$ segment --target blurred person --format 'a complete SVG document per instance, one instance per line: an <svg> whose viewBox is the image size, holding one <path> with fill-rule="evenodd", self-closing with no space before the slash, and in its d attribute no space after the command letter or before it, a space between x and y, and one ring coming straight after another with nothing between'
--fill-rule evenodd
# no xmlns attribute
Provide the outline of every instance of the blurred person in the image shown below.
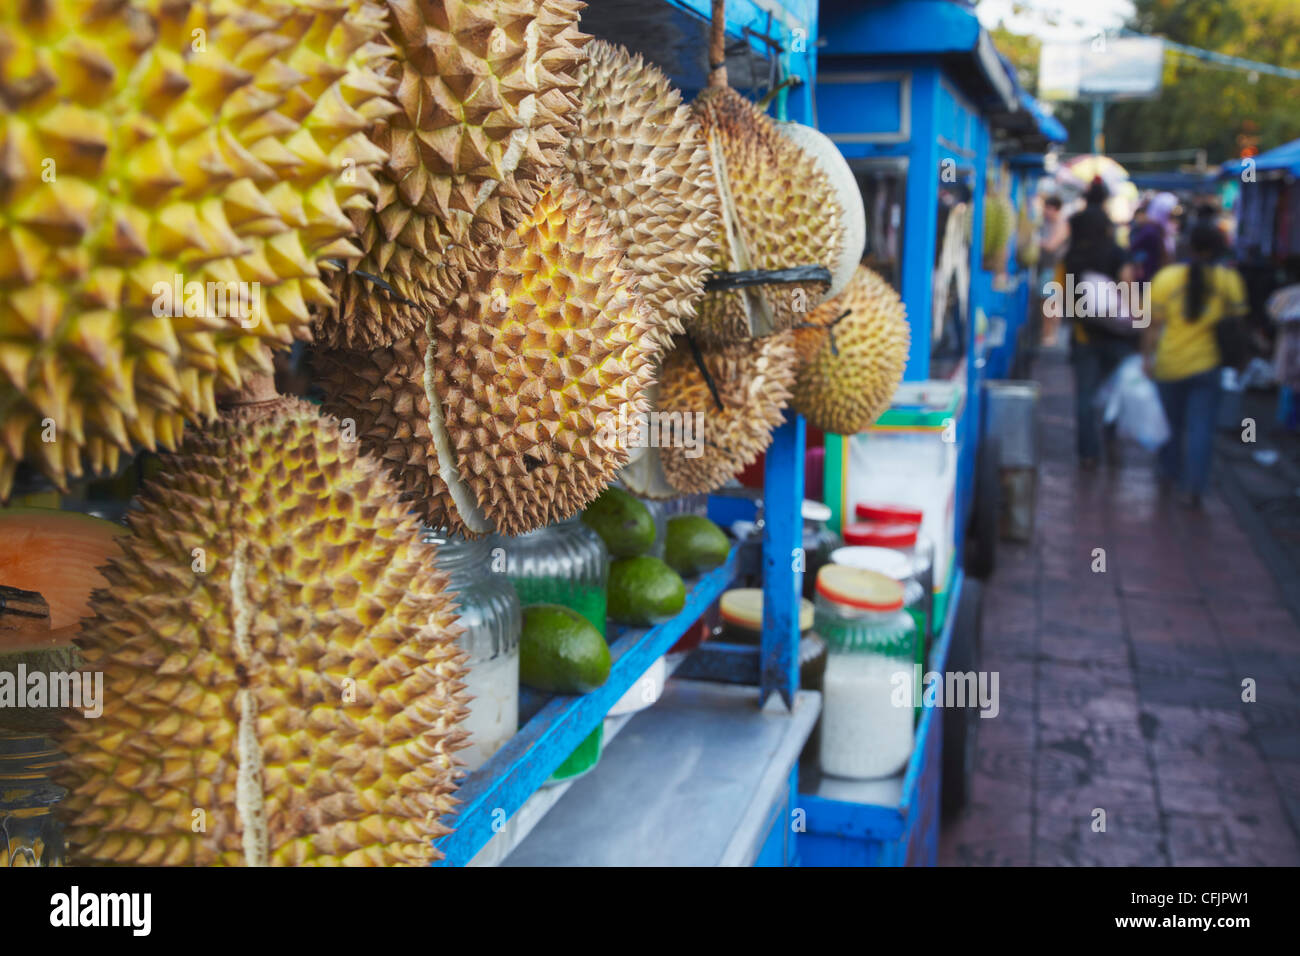
<svg viewBox="0 0 1300 956"><path fill-rule="evenodd" d="M1063 200L1058 196L1052 195L1044 198L1042 223L1040 229L1040 245L1039 274L1046 281L1062 281L1063 277L1057 275L1069 237L1069 227L1063 211ZM1043 345L1055 345L1058 336L1060 318L1049 314L1046 309L1042 309L1042 330L1041 341Z"/></svg>
<svg viewBox="0 0 1300 956"><path fill-rule="evenodd" d="M1095 468L1101 452L1101 425L1095 403L1098 390L1123 360L1137 351L1139 343L1134 335L1122 335L1083 321L1077 317L1073 320L1070 341L1070 359L1074 370L1076 393L1076 435L1078 459L1081 469L1088 470ZM1132 281L1132 269L1127 262L1125 252L1114 240L1114 226L1103 206L1109 194L1100 178L1095 178L1085 194L1085 207L1069 218L1070 240L1064 259L1065 272L1079 282L1086 273L1096 273L1115 283Z"/></svg>
<svg viewBox="0 0 1300 956"><path fill-rule="evenodd" d="M1172 435L1159 454L1158 471L1162 489L1176 488L1181 502L1190 507L1199 507L1209 479L1220 384L1221 359L1215 332L1217 322L1246 313L1247 301L1242 277L1235 269L1213 263L1222 252L1223 235L1213 222L1202 221L1194 224L1188 237L1189 261L1162 268L1151 284L1151 322L1143 336L1144 367L1156 383Z"/></svg>
<svg viewBox="0 0 1300 956"><path fill-rule="evenodd" d="M1138 221L1130 236L1129 259L1133 266L1135 281L1143 282L1150 281L1161 268L1173 261L1174 246L1176 234L1173 214L1178 205L1178 200L1172 193L1160 192L1138 209Z"/></svg>

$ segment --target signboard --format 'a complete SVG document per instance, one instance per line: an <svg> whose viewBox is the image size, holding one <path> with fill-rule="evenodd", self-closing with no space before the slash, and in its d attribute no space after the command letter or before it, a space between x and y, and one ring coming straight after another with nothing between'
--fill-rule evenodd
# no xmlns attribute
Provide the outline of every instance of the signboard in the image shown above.
<svg viewBox="0 0 1300 956"><path fill-rule="evenodd" d="M1074 100L1094 98L1117 99L1143 99L1158 96L1162 81L1164 48L1162 39L1146 37L1099 37L1092 41L1080 43L1044 43L1040 50L1038 97L1044 100Z"/></svg>

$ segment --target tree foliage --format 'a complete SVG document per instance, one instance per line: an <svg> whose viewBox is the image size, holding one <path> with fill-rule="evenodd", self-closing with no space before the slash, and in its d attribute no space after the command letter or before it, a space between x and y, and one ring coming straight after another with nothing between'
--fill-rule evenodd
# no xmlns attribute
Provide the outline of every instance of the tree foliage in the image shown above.
<svg viewBox="0 0 1300 956"><path fill-rule="evenodd" d="M1112 103L1106 108L1106 151L1131 152L1205 148L1211 163L1237 157L1245 146L1256 145L1263 150L1300 137L1300 81L1221 67L1166 50L1162 93L1155 99ZM1126 26L1137 32L1220 53L1300 70L1300 0L1134 0L1134 13ZM993 30L995 43L1017 67L1022 79L1036 78L1038 41L1001 29ZM1056 111L1070 133L1068 151L1083 152L1090 148L1089 110L1086 104L1061 104Z"/></svg>

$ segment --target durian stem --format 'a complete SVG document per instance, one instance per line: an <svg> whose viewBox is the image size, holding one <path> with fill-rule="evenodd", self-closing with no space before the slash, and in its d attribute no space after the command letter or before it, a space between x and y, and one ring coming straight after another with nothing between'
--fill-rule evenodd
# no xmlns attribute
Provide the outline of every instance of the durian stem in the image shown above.
<svg viewBox="0 0 1300 956"><path fill-rule="evenodd" d="M712 88L726 88L728 84L726 65L726 39L725 35L726 17L725 12L726 0L712 0L710 45L709 46L709 67L708 86Z"/></svg>
<svg viewBox="0 0 1300 956"><path fill-rule="evenodd" d="M218 396L217 404L222 408L231 408L249 405L261 404L273 401L280 397L275 385L273 373L258 372L247 374L241 388Z"/></svg>

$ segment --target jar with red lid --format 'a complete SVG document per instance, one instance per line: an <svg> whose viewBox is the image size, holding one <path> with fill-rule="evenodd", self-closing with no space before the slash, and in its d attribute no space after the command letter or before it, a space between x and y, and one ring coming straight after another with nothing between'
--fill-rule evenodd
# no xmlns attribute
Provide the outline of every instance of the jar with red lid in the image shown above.
<svg viewBox="0 0 1300 956"><path fill-rule="evenodd" d="M923 509L917 506L880 502L860 502L855 505L855 515L859 521L872 521L890 524L909 524L919 526L923 520Z"/></svg>
<svg viewBox="0 0 1300 956"><path fill-rule="evenodd" d="M915 624L904 608L903 585L880 573L831 564L823 568L817 579L814 628L826 643L828 653L823 680L823 708L821 718L820 767L825 774L852 779L874 779L892 776L905 768L914 747L913 701Z"/></svg>

